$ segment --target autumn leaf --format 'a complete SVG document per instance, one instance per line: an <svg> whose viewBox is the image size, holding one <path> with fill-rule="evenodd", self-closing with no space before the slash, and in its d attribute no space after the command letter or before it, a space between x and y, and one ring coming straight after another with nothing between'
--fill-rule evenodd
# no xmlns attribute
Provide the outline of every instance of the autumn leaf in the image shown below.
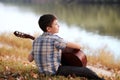
<svg viewBox="0 0 120 80"><path fill-rule="evenodd" d="M33 78L37 79L38 78L38 74L33 72L32 70L30 73L30 74Z"/></svg>

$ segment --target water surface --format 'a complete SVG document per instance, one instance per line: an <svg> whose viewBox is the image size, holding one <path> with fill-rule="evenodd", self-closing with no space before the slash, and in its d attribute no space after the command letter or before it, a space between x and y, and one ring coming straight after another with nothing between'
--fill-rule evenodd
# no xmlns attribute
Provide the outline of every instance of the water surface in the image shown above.
<svg viewBox="0 0 120 80"><path fill-rule="evenodd" d="M97 54L99 53L99 49L103 49L113 54L116 58L117 59L119 59L120 55L120 48L119 50L120 44L120 39L115 37L115 36L106 35L102 35L95 32L89 31L83 28L82 27L82 26L74 24L68 24L68 22L63 20L61 17L59 20L60 27L60 31L58 35L59 35L65 39L69 41L71 41L78 42L81 46L85 47L84 50L85 54L91 55L92 54ZM15 30L20 31L31 34L32 35L36 33L40 33L41 35L42 31L39 29L38 22L37 24L40 15L46 12L39 12L39 14L32 10L33 9L27 8L21 8L20 6L12 5L8 5L1 3L0 4L0 33L7 32L14 32ZM58 15L57 13L56 15ZM59 15L58 17L60 17ZM70 15L69 17L71 17Z"/></svg>

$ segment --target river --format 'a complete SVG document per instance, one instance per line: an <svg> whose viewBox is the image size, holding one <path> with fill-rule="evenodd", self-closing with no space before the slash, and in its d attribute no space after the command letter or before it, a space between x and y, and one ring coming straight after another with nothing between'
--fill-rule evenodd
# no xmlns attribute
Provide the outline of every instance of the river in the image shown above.
<svg viewBox="0 0 120 80"><path fill-rule="evenodd" d="M68 23L62 20L59 20L60 30L58 34L60 36L69 41L71 41L78 42L81 46L85 47L84 50L85 53L89 55L94 54L100 53L96 51L100 51L98 50L103 49L111 53L115 56L115 59L119 59L120 55L120 48L119 50L120 44L120 39L114 36L106 35L102 35L95 32L89 31L81 27L79 27L80 25L73 24L69 25L68 24ZM40 33L41 35L42 31L39 28L38 24L38 20L42 13L37 13L29 8L26 7L26 8L14 5L0 3L0 33L7 32L13 32L17 30L17 31L21 31L32 35L36 33Z"/></svg>

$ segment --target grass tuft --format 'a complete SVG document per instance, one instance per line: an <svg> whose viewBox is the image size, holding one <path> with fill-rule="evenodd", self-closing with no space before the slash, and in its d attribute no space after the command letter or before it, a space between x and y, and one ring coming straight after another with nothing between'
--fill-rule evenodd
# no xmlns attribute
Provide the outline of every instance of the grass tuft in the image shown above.
<svg viewBox="0 0 120 80"><path fill-rule="evenodd" d="M10 33L3 33L1 34L0 35L0 80L85 80L87 79L77 77L75 78L70 77L68 76L67 78L62 76L48 76L40 75L36 67L34 62L30 63L28 62L27 57L30 52L32 43L32 41L28 39L25 39L19 38ZM120 61L116 62L118 63L114 62L113 54L112 56L110 52L106 52L104 49L100 49L102 50L99 50L99 55L95 56L91 56L87 55L88 61L89 63L93 65L100 64L103 66L107 67L107 69L114 70L114 72L117 74L113 77L106 77L106 80L120 80L120 74L119 76L120 72Z"/></svg>

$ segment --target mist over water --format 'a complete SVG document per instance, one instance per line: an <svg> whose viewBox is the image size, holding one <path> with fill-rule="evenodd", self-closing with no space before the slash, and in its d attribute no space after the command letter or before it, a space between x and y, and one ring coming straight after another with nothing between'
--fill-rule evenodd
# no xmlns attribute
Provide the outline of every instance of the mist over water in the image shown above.
<svg viewBox="0 0 120 80"><path fill-rule="evenodd" d="M62 23L59 35L63 37L65 39L70 41L74 41L78 42L81 46L85 47L87 49L84 49L84 51L86 54L93 55L90 53L94 53L96 56L99 52L98 53L96 52L102 49L113 54L115 57L115 59L119 59L120 55L120 50L119 48L120 44L120 40L116 38L109 36L103 36L90 32L84 31L86 30L81 29L76 26L67 27L67 25Z"/></svg>
<svg viewBox="0 0 120 80"><path fill-rule="evenodd" d="M59 33L57 34L62 37L66 40L71 41L78 42L81 46L86 47L88 48L84 50L86 54L90 54L95 52L100 49L105 48L105 50L109 51L110 52L114 55L115 55L115 56L117 60L120 56L120 48L119 50L120 44L120 39L115 38L115 37L99 35L95 33L91 32L87 32L86 30L82 29L79 27L75 25L68 26L65 22L63 22L59 21L60 29ZM7 32L13 32L17 30L18 31L19 31L31 34L32 36L35 33L40 33L41 35L42 31L39 28L38 24L38 20L40 15L36 15L35 13L29 10L23 11L17 7L15 6L7 6L1 3L0 4L0 33Z"/></svg>
<svg viewBox="0 0 120 80"><path fill-rule="evenodd" d="M29 11L22 11L18 8L14 6L8 6L1 4L0 5L0 22L1 20L0 26L1 30L0 28L0 32L12 32L16 30L23 31L23 32L32 33L32 34L40 30L38 26L37 19L38 21L39 16L36 16L33 12Z"/></svg>

